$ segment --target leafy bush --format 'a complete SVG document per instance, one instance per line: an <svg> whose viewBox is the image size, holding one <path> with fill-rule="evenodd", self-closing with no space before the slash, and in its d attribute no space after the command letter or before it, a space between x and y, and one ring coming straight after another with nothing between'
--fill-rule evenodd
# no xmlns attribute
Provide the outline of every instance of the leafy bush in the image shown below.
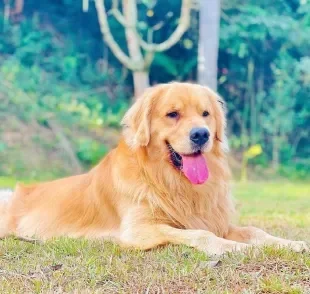
<svg viewBox="0 0 310 294"><path fill-rule="evenodd" d="M88 138L80 138L79 140L77 154L79 159L83 162L89 165L93 165L97 164L100 159L108 152L108 147L95 141Z"/></svg>

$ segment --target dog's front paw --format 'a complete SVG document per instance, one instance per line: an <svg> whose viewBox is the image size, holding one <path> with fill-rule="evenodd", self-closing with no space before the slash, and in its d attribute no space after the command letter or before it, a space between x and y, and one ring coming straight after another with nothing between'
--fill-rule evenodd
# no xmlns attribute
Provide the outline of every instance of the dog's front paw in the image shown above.
<svg viewBox="0 0 310 294"><path fill-rule="evenodd" d="M241 243L233 241L225 240L225 242L222 242L213 246L208 246L204 251L210 255L220 256L230 252L241 252L245 251L251 247L251 245L243 243Z"/></svg>
<svg viewBox="0 0 310 294"><path fill-rule="evenodd" d="M250 248L251 246L251 245L243 243L242 243L231 241L230 242L223 245L222 248L223 252L234 252L245 251L245 250Z"/></svg>

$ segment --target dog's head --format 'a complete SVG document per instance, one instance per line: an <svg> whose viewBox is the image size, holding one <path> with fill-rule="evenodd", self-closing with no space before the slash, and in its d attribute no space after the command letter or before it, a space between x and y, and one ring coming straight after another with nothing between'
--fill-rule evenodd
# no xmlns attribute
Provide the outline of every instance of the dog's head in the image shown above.
<svg viewBox="0 0 310 294"><path fill-rule="evenodd" d="M144 147L148 149L148 156L160 157L167 159L172 166L178 170L183 171L184 175L194 184L200 184L206 181L209 173L204 154L213 151L217 148L224 149L226 144L225 129L225 116L223 108L223 102L219 96L209 88L187 83L170 83L156 86L148 89L134 104L127 112L122 122L124 129L124 136L127 143L131 148L137 148Z"/></svg>

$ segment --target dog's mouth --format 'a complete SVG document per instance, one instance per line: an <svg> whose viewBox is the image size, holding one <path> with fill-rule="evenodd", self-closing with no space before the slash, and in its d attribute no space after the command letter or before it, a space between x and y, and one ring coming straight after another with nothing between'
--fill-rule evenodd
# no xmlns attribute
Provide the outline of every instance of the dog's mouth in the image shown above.
<svg viewBox="0 0 310 294"><path fill-rule="evenodd" d="M170 161L175 168L183 172L183 173L188 179L191 183L196 184L203 184L207 180L209 176L209 172L207 164L205 159L200 149L196 152L189 154L180 154L174 150L170 143L166 142L167 147L169 152Z"/></svg>

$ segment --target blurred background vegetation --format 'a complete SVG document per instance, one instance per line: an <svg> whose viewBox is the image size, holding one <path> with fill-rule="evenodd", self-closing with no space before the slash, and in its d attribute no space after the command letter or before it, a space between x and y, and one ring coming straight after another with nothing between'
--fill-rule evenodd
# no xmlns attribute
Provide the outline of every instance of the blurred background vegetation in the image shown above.
<svg viewBox="0 0 310 294"><path fill-rule="evenodd" d="M143 61L140 68L139 54L133 54L127 46L129 27L125 30L118 13L126 15L121 3L110 0L104 1L108 26L117 44L126 56L131 56L131 63L126 65L118 59L99 25L96 3L101 1L63 0L0 0L0 176L32 180L47 179L78 173L92 166L117 143L120 132L119 122L137 90L137 81L132 73L136 71L143 73L145 85L173 81L199 81L198 50L199 39L207 42L208 36L199 22L203 6L195 1L191 3L190 20L185 32L170 47L163 50L146 50L147 46L139 48ZM307 179L310 174L310 41L310 0L261 0L257 1L223 0L221 4L220 30L212 38L218 38L217 89L227 102L228 114L228 131L231 149L231 163L237 179L243 174L242 165L251 169L250 177L267 179L279 177L294 179ZM138 17L137 30L142 39L159 44L168 40L180 23L181 0L136 0L135 3Z"/></svg>

